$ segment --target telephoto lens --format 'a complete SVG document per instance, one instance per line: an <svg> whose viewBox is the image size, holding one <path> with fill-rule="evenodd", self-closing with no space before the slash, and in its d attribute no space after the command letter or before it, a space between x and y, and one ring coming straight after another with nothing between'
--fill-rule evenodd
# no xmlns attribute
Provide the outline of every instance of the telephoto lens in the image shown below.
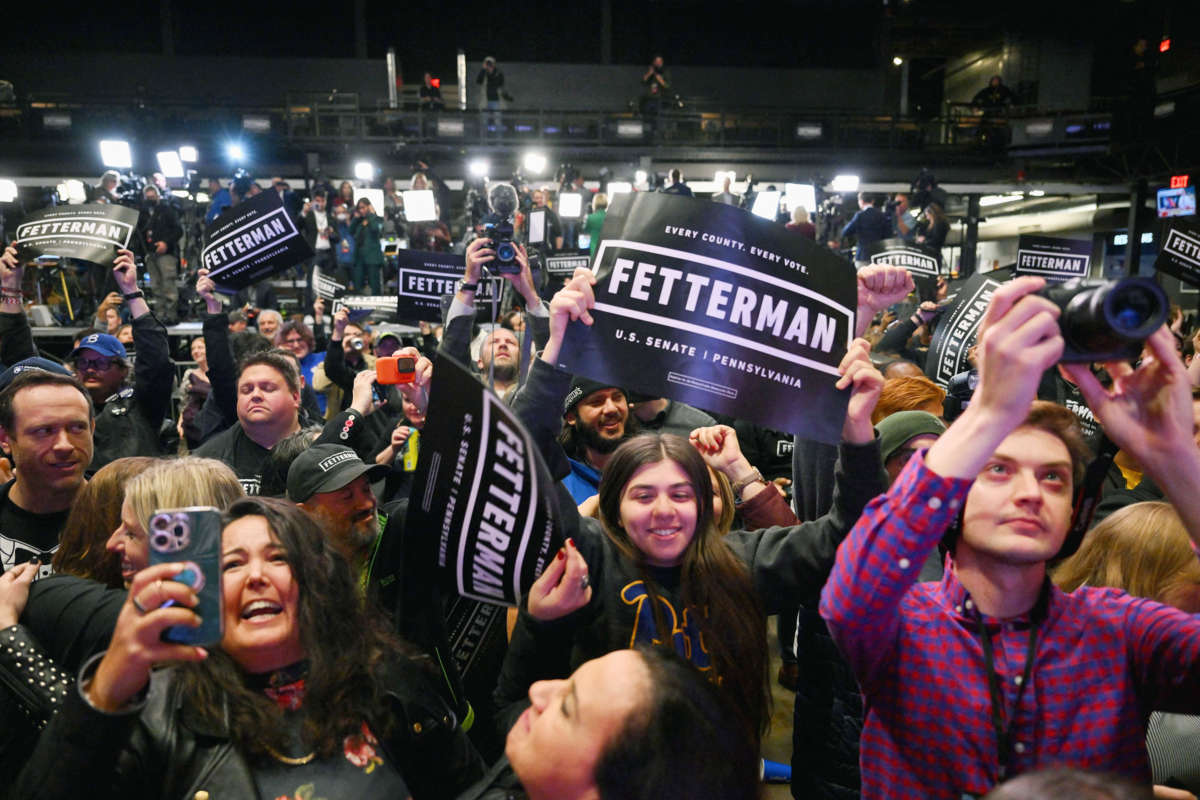
<svg viewBox="0 0 1200 800"><path fill-rule="evenodd" d="M1116 360L1133 360L1139 356L1146 339L1165 322L1168 311L1168 301L1164 292L1154 281L1140 276L1109 281L1079 278L1059 284L1047 285L1038 293L1055 303L1061 310L1059 326L1066 344L1061 361L1079 363Z"/></svg>
<svg viewBox="0 0 1200 800"><path fill-rule="evenodd" d="M352 349L358 351L362 351L365 346L365 341L361 338L355 337L350 340L350 345Z"/></svg>

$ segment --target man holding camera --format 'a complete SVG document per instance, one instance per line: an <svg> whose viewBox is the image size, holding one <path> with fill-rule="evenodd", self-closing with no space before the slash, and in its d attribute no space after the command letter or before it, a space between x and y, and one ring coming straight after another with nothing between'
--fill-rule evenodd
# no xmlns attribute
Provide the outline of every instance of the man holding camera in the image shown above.
<svg viewBox="0 0 1200 800"><path fill-rule="evenodd" d="M179 252L178 247L183 232L176 213L169 203L163 201L158 188L152 184L146 186L143 192L144 202L143 212L139 219L141 231L146 250L145 262L155 294L155 311L164 324L169 326L177 322Z"/></svg>
<svg viewBox="0 0 1200 800"><path fill-rule="evenodd" d="M1051 764L1113 772L1148 782L1151 776L1145 743L1148 712L1154 708L1194 714L1200 711L1200 620L1177 609L1114 591L1086 587L1064 594L1046 579L1046 564L1059 553L1071 525L1073 494L1090 456L1073 415L1059 405L1033 402L1042 373L1056 364L1065 350L1058 305L1034 293L1045 284L1041 278L1022 277L997 289L985 316L979 339L979 382L970 405L928 451L913 456L887 494L873 500L843 544L822 595L820 611L863 689L865 714L861 748L862 798L958 798L980 796L1007 778ZM1084 364L1064 365L1114 442L1129 451L1164 490L1197 548L1200 544L1200 450L1194 441L1190 382L1165 326L1149 336L1149 354L1136 369L1121 361L1106 364L1114 385L1106 390ZM939 541L950 549L941 583L916 583L921 565Z"/></svg>
<svg viewBox="0 0 1200 800"><path fill-rule="evenodd" d="M471 242L466 251L464 276L447 313L443 338L438 351L454 358L463 364L471 364L470 345L476 313L476 296L486 265L490 275L504 278L524 301L525 311L525 335L533 337L534 349L540 349L549 338L549 314L534 285L525 248L518 244L514 245L516 256L514 264L496 264L495 243L490 239L480 237ZM515 355L515 374L508 380L494 378L493 390L503 398L511 397L511 391L520 381L520 344ZM488 381L488 372L481 369L486 365L493 365L495 353L480 352L481 379ZM491 344L497 343L498 332L492 331Z"/></svg>

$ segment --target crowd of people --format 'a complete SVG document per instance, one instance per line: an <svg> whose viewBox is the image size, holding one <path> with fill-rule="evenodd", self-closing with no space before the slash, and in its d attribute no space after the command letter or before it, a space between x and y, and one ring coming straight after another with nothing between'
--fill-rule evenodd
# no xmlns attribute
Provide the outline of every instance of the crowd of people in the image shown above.
<svg viewBox="0 0 1200 800"><path fill-rule="evenodd" d="M911 302L915 282L904 268L866 264L857 271L856 335L837 371L849 401L836 447L559 369L569 324L592 324L595 275L581 267L545 300L525 246L517 245L518 272L502 276L516 305L494 327L477 325L478 281L497 252L480 236L465 246L463 276L443 315L409 343L311 295L287 317L253 291L244 307L224 305L205 269L191 287L204 306L202 334L188 345L193 367L178 379L164 320L172 301L147 303L130 250L115 259L101 328L81 331L64 365L40 356L23 306L23 265L11 244L0 257L0 434L8 479L0 490L0 796L309 797L751 798L758 795L761 740L770 723L772 678L796 692L792 786L794 797L935 798L1038 796L1194 796L1200 785L1190 748L1200 733L1200 443L1200 366L1180 312L1148 339L1136 363L1063 364L1059 307L1038 294L1041 278L1017 278L995 291L971 355L977 383L967 405L948 414L947 393L923 371L937 304ZM468 365L525 426L557 484L564 544L477 656L496 668L482 680L448 650L447 597L420 533L405 528L426 419L450 412L428 393L439 354ZM159 510L201 506L220 510L220 635L206 645L181 644L164 631L201 626L199 589L185 564L151 558L152 519ZM339 269L344 215L361 248L377 252L383 219L346 183L336 192L314 191L298 211L322 271ZM885 212L869 194L839 237L936 239L940 207L916 216L902 195ZM548 246L602 229L607 197L598 193L577 226L547 216ZM153 212L145 228L160 282L172 271L169 214ZM1077 497L1095 452L1117 450L1098 497ZM411 383L381 384L376 364L392 355L413 359ZM380 264L355 258L348 281L381 292ZM1069 542L1077 510L1098 501L1095 529ZM533 191L530 208L553 211L550 187ZM800 214L788 226L815 240L815 226ZM767 674L774 646L784 651L778 677ZM767 615L778 615L779 643L768 643ZM727 182L712 201L741 204ZM664 191L685 194L678 169ZM1094 793L1094 772L1116 775Z"/></svg>

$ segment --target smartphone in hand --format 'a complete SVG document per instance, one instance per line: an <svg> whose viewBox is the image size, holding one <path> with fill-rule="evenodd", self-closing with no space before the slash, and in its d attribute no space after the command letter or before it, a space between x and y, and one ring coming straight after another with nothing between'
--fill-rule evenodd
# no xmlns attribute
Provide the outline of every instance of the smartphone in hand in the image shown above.
<svg viewBox="0 0 1200 800"><path fill-rule="evenodd" d="M162 633L163 641L208 647L220 642L223 632L223 595L221 589L221 514L215 507L189 507L172 509L158 509L151 518L148 532L150 564L182 563L186 568L172 579L190 585L200 600L193 610L201 619L200 627L171 626Z"/></svg>

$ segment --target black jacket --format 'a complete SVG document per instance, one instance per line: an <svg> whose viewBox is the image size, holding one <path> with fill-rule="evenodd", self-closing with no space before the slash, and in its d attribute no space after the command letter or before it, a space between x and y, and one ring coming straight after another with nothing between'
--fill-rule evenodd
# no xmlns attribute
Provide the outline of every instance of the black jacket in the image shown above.
<svg viewBox="0 0 1200 800"><path fill-rule="evenodd" d="M126 387L107 399L103 407L97 410L92 470L97 470L116 459L132 456L163 456L159 434L170 406L171 392L175 377L175 367L170 357L167 331L152 313L133 319L132 329L136 354L133 385Z"/></svg>
<svg viewBox="0 0 1200 800"><path fill-rule="evenodd" d="M171 669L155 673L145 702L127 713L105 714L90 707L77 691L69 692L64 708L47 726L33 755L13 786L13 797L63 798L176 798L189 800L202 790L211 798L259 798L250 764L232 745L227 729L211 729L187 716ZM483 775L483 763L459 726L455 715L443 702L423 670L412 662L391 663L387 683L395 722L392 735L381 743L415 798L452 798Z"/></svg>
<svg viewBox="0 0 1200 800"><path fill-rule="evenodd" d="M593 593L591 601L583 608L562 619L547 623L535 621L525 607L521 609L494 698L506 722L511 723L531 684L536 680L566 677L578 664L609 652L658 639L653 612L642 602L646 594L640 568L623 556L594 519L581 519L575 542L587 562ZM797 526L730 532L723 541L745 564L767 615L800 604L816 605L840 544L859 517L867 502L887 488L877 440L864 445L842 444L831 511L820 519ZM697 626L687 618L697 611L682 606L679 567L668 569L648 567L663 601L675 611L665 611L675 649L702 669L708 666Z"/></svg>
<svg viewBox="0 0 1200 800"><path fill-rule="evenodd" d="M139 231L146 248L146 254L155 255L155 243L162 240L167 246L166 254L176 256L180 255L178 245L183 232L175 209L166 200L161 200L157 203L143 209L139 218Z"/></svg>

